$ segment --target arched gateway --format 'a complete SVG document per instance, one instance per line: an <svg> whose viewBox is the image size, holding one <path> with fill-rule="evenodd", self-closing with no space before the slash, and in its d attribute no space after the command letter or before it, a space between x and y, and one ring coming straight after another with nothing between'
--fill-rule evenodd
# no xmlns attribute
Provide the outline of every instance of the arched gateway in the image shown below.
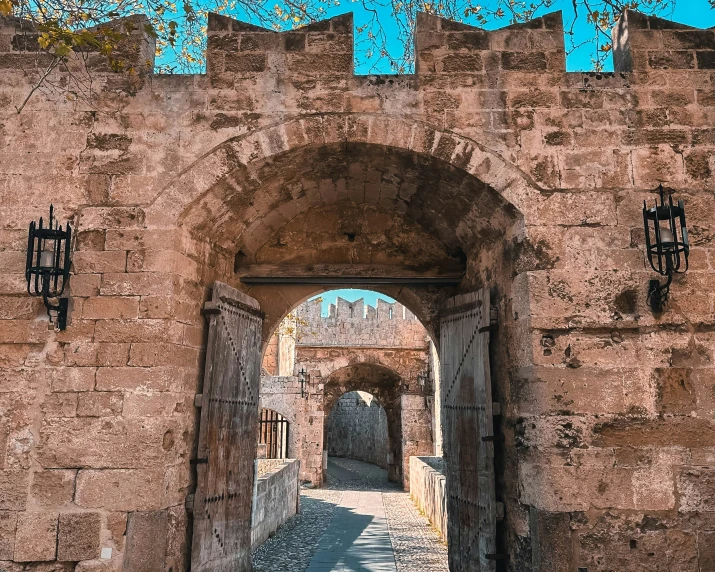
<svg viewBox="0 0 715 572"><path fill-rule="evenodd" d="M470 140L416 121L361 114L335 114L295 119L225 142L194 164L156 198L147 210L146 225L158 229L178 219L192 241L205 253L203 274L212 278L204 285L214 288L210 306L204 309L211 322L206 370L213 377L222 359L236 364L237 371L252 371L251 395L257 395L259 381L253 366L262 354L259 343L216 338L212 332L225 330L223 313L229 312L238 331L254 328L256 317L264 314L264 341L287 312L319 284L374 285L410 306L436 338L443 361L447 392L443 407L448 475L451 549L455 567L493 569L496 553L496 510L491 389L487 348L491 313L488 289L456 299L451 294L487 283L487 275L502 294L510 291L510 281L500 282L499 277L512 275L502 254L506 244L523 233L524 217L503 195L522 203L539 192L523 173ZM200 459L195 500L192 561L196 570L210 570L249 558L249 538L236 527L241 510L250 516L250 480L223 462L222 447L231 446L231 454L253 459L253 440L247 438L257 423L258 408L239 385L220 385L212 395L212 379L206 378L202 404L217 404L202 409L199 444L221 432L222 441ZM214 286L213 278L222 278L240 290L230 295L229 285ZM227 418L239 420L232 434L223 426Z"/></svg>
<svg viewBox="0 0 715 572"><path fill-rule="evenodd" d="M370 287L401 302L420 319L439 348L449 507L450 568L457 570L640 569L657 559L671 569L709 569L712 558L713 343L712 276L714 154L712 76L715 33L626 12L614 34L615 74L565 73L561 17L559 13L491 33L423 14L416 21L415 75L354 77L350 15L281 34L210 15L206 75L137 77L127 95L121 77L99 69L95 104L38 94L19 116L9 103L0 110L8 151L0 157L0 267L0 563L39 569L53 561L135 572L249 569L251 482L257 430L261 348L284 316L307 297L337 285ZM649 272L644 270L642 204L660 183L685 201L691 233L691 269L671 284L672 307L655 316L646 302ZM43 306L28 298L24 273L27 223L45 215L51 200L60 219L73 221L74 235L67 330L48 330ZM31 87L19 64L35 61L17 21L2 19L0 81L3 102L23 102ZM127 50L143 60L153 51L140 36Z"/></svg>

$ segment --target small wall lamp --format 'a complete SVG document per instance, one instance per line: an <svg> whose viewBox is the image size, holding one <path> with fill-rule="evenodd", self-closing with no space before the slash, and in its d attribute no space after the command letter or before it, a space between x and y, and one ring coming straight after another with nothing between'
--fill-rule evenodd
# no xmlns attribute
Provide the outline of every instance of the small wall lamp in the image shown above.
<svg viewBox="0 0 715 572"><path fill-rule="evenodd" d="M299 372L299 380L301 388L301 397L304 398L308 397L308 392L305 391L305 387L309 376L305 369L302 366Z"/></svg>
<svg viewBox="0 0 715 572"><path fill-rule="evenodd" d="M69 298L60 298L69 280L71 228L68 222L65 229L54 219L54 209L50 204L50 214L47 226L43 225L43 218L39 218L39 223L31 222L29 228L26 274L28 293L34 296L42 296L51 323L54 315L56 324L59 330L65 330ZM57 305L49 303L51 298L59 299Z"/></svg>
<svg viewBox="0 0 715 572"><path fill-rule="evenodd" d="M664 285L657 279L649 280L648 301L652 309L656 313L662 312L668 299L670 286L672 282L673 274L686 272L688 268L689 244L685 218L684 204L681 199L675 207L670 192L666 204L663 187L661 184L658 189L660 196L660 206L656 198L654 207L648 208L645 201L643 211L647 257L652 268L661 275L668 277Z"/></svg>
<svg viewBox="0 0 715 572"><path fill-rule="evenodd" d="M420 386L420 389L424 392L428 387L430 379L430 370L428 365L426 369L421 372L417 374L417 380Z"/></svg>

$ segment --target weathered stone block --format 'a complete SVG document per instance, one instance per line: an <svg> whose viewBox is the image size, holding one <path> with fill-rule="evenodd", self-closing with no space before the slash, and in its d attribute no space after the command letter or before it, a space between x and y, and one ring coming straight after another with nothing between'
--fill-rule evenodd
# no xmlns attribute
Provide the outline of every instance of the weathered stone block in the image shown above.
<svg viewBox="0 0 715 572"><path fill-rule="evenodd" d="M27 512L18 514L15 542L14 561L21 562L49 561L55 560L57 539L58 514L49 512Z"/></svg>
<svg viewBox="0 0 715 572"><path fill-rule="evenodd" d="M655 372L658 394L658 403L661 411L665 413L671 413L688 414L696 408L696 395L695 388L692 381L692 369L688 368L676 368L657 368Z"/></svg>
<svg viewBox="0 0 715 572"><path fill-rule="evenodd" d="M82 317L85 319L114 319L137 318L139 307L139 297L109 297L101 296L89 298L84 301L82 308Z"/></svg>
<svg viewBox="0 0 715 572"><path fill-rule="evenodd" d="M28 472L24 470L2 470L0 473L0 510L9 510L20 511L25 509L27 497L27 492Z"/></svg>
<svg viewBox="0 0 715 572"><path fill-rule="evenodd" d="M50 379L52 392L90 391L94 388L96 372L96 368L92 367L67 367L65 368L53 368L48 373Z"/></svg>
<svg viewBox="0 0 715 572"><path fill-rule="evenodd" d="M550 513L538 510L532 507L530 511L530 529L532 533L532 560L533 572L570 572L572 568L573 555L570 528L570 515L563 513Z"/></svg>
<svg viewBox="0 0 715 572"><path fill-rule="evenodd" d="M107 515L107 530L111 533L111 538L118 550L123 550L125 536L127 523L127 513L121 512L112 512Z"/></svg>
<svg viewBox="0 0 715 572"><path fill-rule="evenodd" d="M175 368L169 367L146 368L136 367L102 367L97 370L97 378L96 391L117 391L142 389L156 391L165 391L169 389L173 380L182 375L181 371Z"/></svg>
<svg viewBox="0 0 715 572"><path fill-rule="evenodd" d="M95 340L102 342L140 342L165 341L171 343L180 343L182 335L181 325L167 320L139 320L117 319L97 320L95 331Z"/></svg>
<svg viewBox="0 0 715 572"><path fill-rule="evenodd" d="M80 251L75 254L72 261L74 269L77 274L96 274L118 272L124 272L126 269L126 252L118 251Z"/></svg>
<svg viewBox="0 0 715 572"><path fill-rule="evenodd" d="M168 531L168 517L166 511L154 511L150 512L134 512L130 513L127 524L126 543L124 559L124 569L139 572L153 572L164 569L166 554Z"/></svg>
<svg viewBox="0 0 715 572"><path fill-rule="evenodd" d="M67 393L51 393L47 395L42 405L42 412L46 418L57 417L74 417L76 413L77 403L77 394L72 391Z"/></svg>
<svg viewBox="0 0 715 572"><path fill-rule="evenodd" d="M98 391L94 392L83 392L78 395L77 414L78 417L98 417L113 416L121 414L123 405L124 394L120 392L103 392Z"/></svg>
<svg viewBox="0 0 715 572"><path fill-rule="evenodd" d="M687 51L680 51L675 50L671 51L654 51L648 52L648 63L651 68L656 69L693 69L695 66L694 56L693 52Z"/></svg>
<svg viewBox="0 0 715 572"><path fill-rule="evenodd" d="M17 513L9 511L0 511L0 560L13 560L16 529Z"/></svg>
<svg viewBox="0 0 715 572"><path fill-rule="evenodd" d="M715 469L695 467L685 467L680 469L677 475L677 489L679 494L680 506L680 510L684 512L696 512L715 511Z"/></svg>
<svg viewBox="0 0 715 572"><path fill-rule="evenodd" d="M189 411L193 404L193 397L182 394L163 392L164 393L144 394L128 394L125 398L122 412L125 417L152 417L169 416L173 413L178 413L184 411Z"/></svg>
<svg viewBox="0 0 715 572"><path fill-rule="evenodd" d="M628 509L634 507L632 478L633 473L632 469L605 468L589 466L576 467L570 466L540 465L522 463L519 470L519 489L521 502L547 512L564 512L586 510L591 506L603 509Z"/></svg>
<svg viewBox="0 0 715 572"><path fill-rule="evenodd" d="M83 512L84 513L61 514L59 518L59 523L57 557L58 561L71 561L90 560L99 557L101 522L101 517L99 513Z"/></svg>
<svg viewBox="0 0 715 572"><path fill-rule="evenodd" d="M37 458L45 467L71 467L86 466L98 468L106 468L148 466L159 464L165 453L162 448L163 436L167 429L168 421L163 419L146 419L141 423L129 422L120 418L83 418L49 419L44 421L40 431L40 441L37 451Z"/></svg>
<svg viewBox="0 0 715 572"><path fill-rule="evenodd" d="M102 471L86 470L80 470L77 477L76 494L76 505L87 508L102 508L108 510L119 511L151 510L162 505L162 491L163 475L161 471L139 470L141 469L120 470L107 469Z"/></svg>
<svg viewBox="0 0 715 572"><path fill-rule="evenodd" d="M57 469L55 470L47 470L35 472L32 476L31 494L34 501L40 506L44 508L61 508L70 506L73 502L75 487L75 479L77 471L72 469L66 470Z"/></svg>
<svg viewBox="0 0 715 572"><path fill-rule="evenodd" d="M594 444L599 447L620 446L652 446L661 447L676 446L694 448L703 443L710 443L715 442L715 426L708 420L688 417L682 418L655 420L648 420L617 418L612 421L600 423L594 427Z"/></svg>

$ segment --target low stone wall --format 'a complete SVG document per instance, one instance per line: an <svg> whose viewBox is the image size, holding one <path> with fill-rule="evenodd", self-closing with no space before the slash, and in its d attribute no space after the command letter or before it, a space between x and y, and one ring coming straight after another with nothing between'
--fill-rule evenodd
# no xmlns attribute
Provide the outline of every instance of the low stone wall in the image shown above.
<svg viewBox="0 0 715 572"><path fill-rule="evenodd" d="M256 464L256 479L255 483L251 534L252 548L256 549L290 518L298 512L299 506L299 475L300 461L292 459L281 460L271 459L257 459Z"/></svg>
<svg viewBox="0 0 715 572"><path fill-rule="evenodd" d="M443 465L443 457L419 457L411 456L410 461L410 496L440 534L441 538L447 542L447 507L445 486L446 482Z"/></svg>

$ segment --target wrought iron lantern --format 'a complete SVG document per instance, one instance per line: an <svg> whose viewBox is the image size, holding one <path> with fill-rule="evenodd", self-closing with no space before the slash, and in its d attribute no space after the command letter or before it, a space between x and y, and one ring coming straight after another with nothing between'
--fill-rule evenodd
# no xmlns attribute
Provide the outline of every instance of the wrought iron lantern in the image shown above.
<svg viewBox="0 0 715 572"><path fill-rule="evenodd" d="M417 375L417 380L420 386L421 391L425 392L424 391L429 388L430 374L429 366Z"/></svg>
<svg viewBox="0 0 715 572"><path fill-rule="evenodd" d="M684 204L681 199L675 207L672 196L669 192L667 202L664 196L665 192L661 184L658 189L660 196L660 205L656 199L655 206L648 208L644 200L643 213L647 256L652 269L668 279L663 285L658 279L649 280L648 301L652 309L657 314L662 312L668 299L670 286L675 273L685 273L688 268L689 244L685 218Z"/></svg>
<svg viewBox="0 0 715 572"><path fill-rule="evenodd" d="M50 321L55 323L59 330L65 330L66 324L69 299L61 297L69 280L71 231L69 222L64 229L54 217L54 209L50 204L50 216L45 227L42 216L37 224L34 220L29 225L28 245L26 267L26 275L28 294L35 296L42 296ZM49 299L57 299L57 304L52 304Z"/></svg>
<svg viewBox="0 0 715 572"><path fill-rule="evenodd" d="M299 380L301 388L301 398L308 398L308 393L305 389L309 375L302 366L299 372Z"/></svg>

